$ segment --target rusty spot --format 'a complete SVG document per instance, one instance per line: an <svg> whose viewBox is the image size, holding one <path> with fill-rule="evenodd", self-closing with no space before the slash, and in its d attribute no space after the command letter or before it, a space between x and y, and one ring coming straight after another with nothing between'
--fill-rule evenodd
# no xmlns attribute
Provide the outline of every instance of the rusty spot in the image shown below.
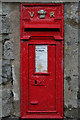
<svg viewBox="0 0 80 120"><path fill-rule="evenodd" d="M65 46L65 49L67 49L67 46Z"/></svg>
<svg viewBox="0 0 80 120"><path fill-rule="evenodd" d="M38 68L39 72L47 72L47 70L43 70L43 66L40 64L39 63Z"/></svg>
<svg viewBox="0 0 80 120"><path fill-rule="evenodd" d="M47 72L47 70L43 70L43 72Z"/></svg>
<svg viewBox="0 0 80 120"><path fill-rule="evenodd" d="M71 18L67 18L65 22L71 26L74 26L76 29L79 25L79 22L76 22L74 18L70 19Z"/></svg>
<svg viewBox="0 0 80 120"><path fill-rule="evenodd" d="M43 72L42 71L43 66L40 64L39 63L38 68L39 72Z"/></svg>

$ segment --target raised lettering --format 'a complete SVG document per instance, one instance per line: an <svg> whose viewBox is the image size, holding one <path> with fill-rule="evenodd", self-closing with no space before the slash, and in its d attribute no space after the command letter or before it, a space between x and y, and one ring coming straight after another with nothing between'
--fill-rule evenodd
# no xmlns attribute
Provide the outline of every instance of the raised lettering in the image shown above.
<svg viewBox="0 0 80 120"><path fill-rule="evenodd" d="M55 17L54 14L54 12L50 12L50 17Z"/></svg>
<svg viewBox="0 0 80 120"><path fill-rule="evenodd" d="M34 15L34 12L32 12L32 13L28 11L32 19Z"/></svg>

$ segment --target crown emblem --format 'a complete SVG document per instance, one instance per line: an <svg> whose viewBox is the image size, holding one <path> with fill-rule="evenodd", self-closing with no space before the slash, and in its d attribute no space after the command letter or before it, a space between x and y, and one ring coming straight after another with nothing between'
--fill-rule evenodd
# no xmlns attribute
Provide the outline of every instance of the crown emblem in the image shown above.
<svg viewBox="0 0 80 120"><path fill-rule="evenodd" d="M47 12L43 10L42 10L38 11L38 12L40 19L46 18L45 17L45 16Z"/></svg>

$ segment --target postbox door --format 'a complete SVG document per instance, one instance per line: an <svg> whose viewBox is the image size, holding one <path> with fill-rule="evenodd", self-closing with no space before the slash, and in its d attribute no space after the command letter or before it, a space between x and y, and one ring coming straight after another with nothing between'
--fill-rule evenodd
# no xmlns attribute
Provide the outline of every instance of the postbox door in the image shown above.
<svg viewBox="0 0 80 120"><path fill-rule="evenodd" d="M63 117L63 4L56 4L48 3L50 4L34 3L28 4L23 3L25 4L21 4L21 118L35 118L33 119L40 118L47 118L62 119Z"/></svg>
<svg viewBox="0 0 80 120"><path fill-rule="evenodd" d="M29 48L29 111L45 111L43 112L49 111L47 112L51 111L55 111L56 109L56 102L55 98L56 99L55 95L56 91L54 90L56 90L55 86L56 88L55 79L55 70L56 66L55 65L55 45L53 44L39 44L31 45L30 43Z"/></svg>

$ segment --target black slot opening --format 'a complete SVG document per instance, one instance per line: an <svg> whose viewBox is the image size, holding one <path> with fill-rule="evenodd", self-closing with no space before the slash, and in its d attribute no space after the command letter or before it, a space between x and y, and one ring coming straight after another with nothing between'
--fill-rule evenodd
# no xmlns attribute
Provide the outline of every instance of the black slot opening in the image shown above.
<svg viewBox="0 0 80 120"><path fill-rule="evenodd" d="M35 86L37 84L37 80L35 80Z"/></svg>
<svg viewBox="0 0 80 120"><path fill-rule="evenodd" d="M27 32L35 32L33 31L38 32L46 32L47 30L47 32L51 31L55 31L60 32L60 29L58 28L24 28L24 31Z"/></svg>

